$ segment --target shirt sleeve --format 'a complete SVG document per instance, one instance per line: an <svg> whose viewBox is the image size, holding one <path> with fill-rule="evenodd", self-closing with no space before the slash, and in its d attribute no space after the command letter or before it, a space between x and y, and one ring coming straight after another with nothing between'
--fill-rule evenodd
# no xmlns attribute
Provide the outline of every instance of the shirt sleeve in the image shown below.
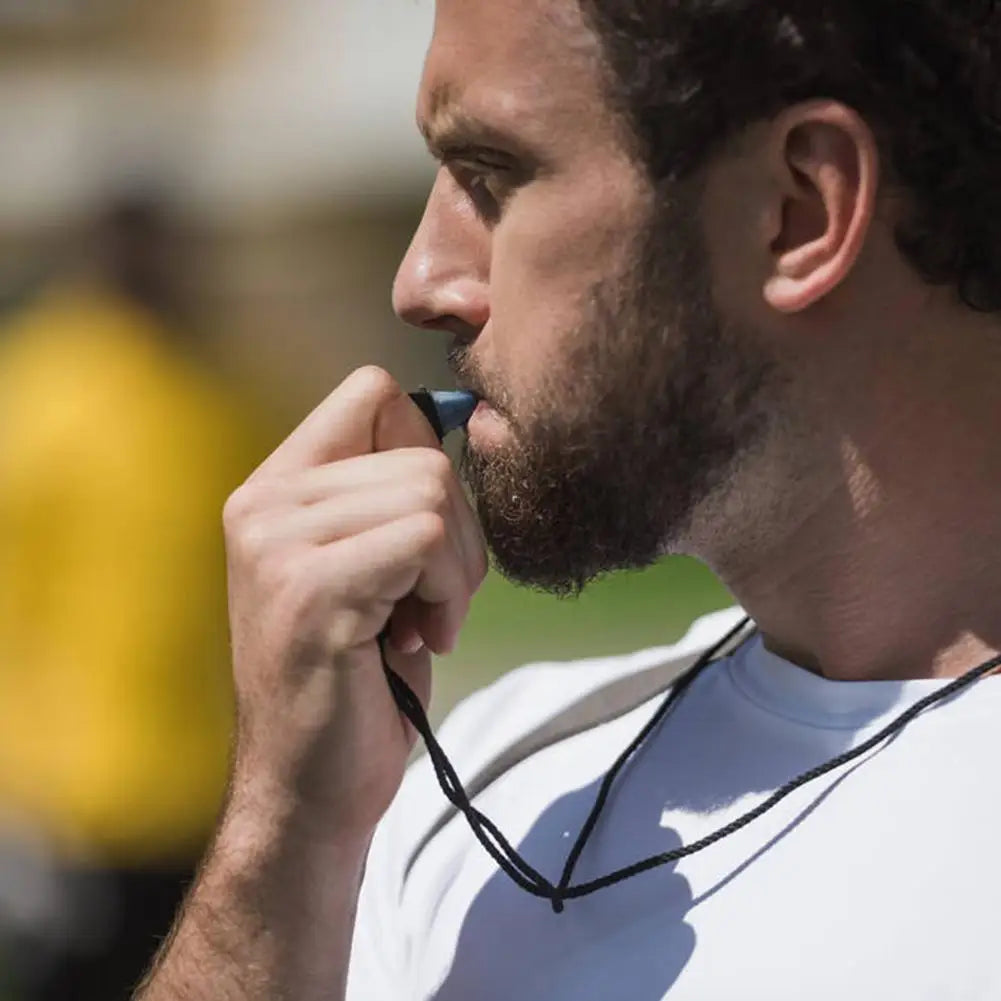
<svg viewBox="0 0 1001 1001"><path fill-rule="evenodd" d="M391 847L387 842L390 825L382 825L378 830L372 844L360 895L349 967L346 997L347 1001L408 1001L411 995L407 985L407 958L409 947L401 923L399 892L394 892L396 869Z"/></svg>

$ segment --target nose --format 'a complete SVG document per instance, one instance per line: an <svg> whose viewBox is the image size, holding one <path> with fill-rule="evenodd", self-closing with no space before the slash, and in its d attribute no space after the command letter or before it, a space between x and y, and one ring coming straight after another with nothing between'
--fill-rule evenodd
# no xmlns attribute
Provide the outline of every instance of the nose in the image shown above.
<svg viewBox="0 0 1001 1001"><path fill-rule="evenodd" d="M461 336L475 336L486 325L489 315L489 233L443 169L432 190L422 219L397 273L393 288L393 309L407 323L423 328L447 330Z"/></svg>

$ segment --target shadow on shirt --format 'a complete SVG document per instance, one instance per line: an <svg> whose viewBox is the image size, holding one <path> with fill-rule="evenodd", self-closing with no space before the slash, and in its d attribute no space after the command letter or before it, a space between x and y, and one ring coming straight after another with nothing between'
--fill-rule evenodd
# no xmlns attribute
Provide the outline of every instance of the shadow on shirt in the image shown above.
<svg viewBox="0 0 1001 1001"><path fill-rule="evenodd" d="M496 872L477 895L463 921L453 964L434 1001L599 1001L660 1001L691 957L695 943L694 929L683 920L693 898L688 882L674 871L674 866L663 867L568 903L563 914L555 914L549 901L526 893L501 872ZM564 796L542 814L518 847L519 852L554 883L597 791L597 783ZM605 857L601 824L578 867L575 883L596 875L593 856ZM658 851L668 851L681 845L676 832L659 828Z"/></svg>
<svg viewBox="0 0 1001 1001"><path fill-rule="evenodd" d="M695 952L696 932L688 917L699 904L720 892L808 818L840 783L867 760L868 754L858 762L810 784L765 823L753 823L741 833L740 862L722 869L695 897L690 882L671 865L665 865L567 903L565 912L557 916L547 900L527 894L499 870L488 879L465 913L451 969L433 999L445 1001L663 1001ZM852 731L827 730L804 742L794 730L772 731L766 718L706 720L696 706L668 721L629 765L617 784L576 870L574 884L590 880L650 856L679 848L683 841L670 822L672 813L701 814L711 830L726 823L800 772L845 750L852 741ZM600 781L555 798L516 847L527 861L555 883L572 844L593 803ZM505 794L514 796L536 777L521 771L527 763L500 780L511 785ZM735 747L754 747L753 755L735 754ZM735 731L720 739L720 723Z"/></svg>

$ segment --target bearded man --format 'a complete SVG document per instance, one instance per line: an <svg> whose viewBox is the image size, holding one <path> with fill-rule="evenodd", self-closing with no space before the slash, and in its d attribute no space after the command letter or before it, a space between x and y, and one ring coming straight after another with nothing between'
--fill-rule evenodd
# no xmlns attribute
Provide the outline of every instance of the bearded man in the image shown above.
<svg viewBox="0 0 1001 1001"><path fill-rule="evenodd" d="M457 380L482 400L469 423L466 465L475 514L422 414L388 374L368 368L349 377L230 500L226 513L239 730L229 805L200 878L141 996L143 1000L628 1001L998 999L1001 985L990 901L1001 896L1001 866L992 862L1001 812L987 782L1001 751L1001 586L1001 447L1001 13L974 0L440 0L418 103L418 124L441 167L394 292L397 311L416 326L450 331ZM565 594L614 569L646 566L667 552L693 554L719 574L754 624L732 611L701 621L676 648L516 672L456 710L440 741L456 751L460 791L438 752L403 774L415 735L386 681L398 676L426 704L432 654L451 650L487 565L481 531L499 566L515 580Z"/></svg>

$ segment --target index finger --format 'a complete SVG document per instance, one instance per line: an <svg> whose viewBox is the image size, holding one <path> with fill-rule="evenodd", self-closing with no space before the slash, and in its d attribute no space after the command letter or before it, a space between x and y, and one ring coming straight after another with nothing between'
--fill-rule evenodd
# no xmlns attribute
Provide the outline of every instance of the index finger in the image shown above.
<svg viewBox="0 0 1001 1001"><path fill-rule="evenodd" d="M250 479L279 475L385 449L389 437L392 447L439 447L438 440L424 416L395 379L384 370L375 366L367 366L354 371L317 407L304 420L255 472ZM391 436L384 433L387 428L393 429Z"/></svg>

